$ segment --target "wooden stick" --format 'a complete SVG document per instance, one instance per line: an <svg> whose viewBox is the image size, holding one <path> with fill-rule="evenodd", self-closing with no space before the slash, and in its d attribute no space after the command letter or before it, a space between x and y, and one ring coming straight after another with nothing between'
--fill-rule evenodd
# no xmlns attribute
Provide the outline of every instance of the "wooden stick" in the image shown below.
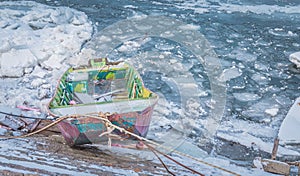
<svg viewBox="0 0 300 176"><path fill-rule="evenodd" d="M42 119L38 119L34 124L29 131L30 132L32 132L36 130L36 129L39 125Z"/></svg>
<svg viewBox="0 0 300 176"><path fill-rule="evenodd" d="M277 150L278 152L279 139L277 136L274 141L274 143L271 157L272 160L276 160Z"/></svg>

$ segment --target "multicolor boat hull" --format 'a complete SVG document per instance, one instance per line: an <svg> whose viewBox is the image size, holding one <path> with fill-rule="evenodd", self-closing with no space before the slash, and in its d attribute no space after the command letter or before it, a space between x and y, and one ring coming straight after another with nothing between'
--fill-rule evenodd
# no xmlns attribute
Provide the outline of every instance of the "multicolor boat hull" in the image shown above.
<svg viewBox="0 0 300 176"><path fill-rule="evenodd" d="M106 59L101 62L97 62L96 66L91 66L86 69L69 69L61 78L57 87L55 95L49 103L49 112L54 116L77 115L77 118L70 118L59 123L58 126L68 145L72 146L77 145L100 142L107 139L99 136L108 130L103 121L92 117L82 116L86 114L109 113L108 120L114 124L128 131L143 137L147 135L151 121L151 117L158 98L156 94L145 88L140 76L132 66L126 63L119 63L115 65L108 65ZM117 129L112 132L124 138L130 137L123 133L120 133ZM73 76L71 79L69 75Z"/></svg>

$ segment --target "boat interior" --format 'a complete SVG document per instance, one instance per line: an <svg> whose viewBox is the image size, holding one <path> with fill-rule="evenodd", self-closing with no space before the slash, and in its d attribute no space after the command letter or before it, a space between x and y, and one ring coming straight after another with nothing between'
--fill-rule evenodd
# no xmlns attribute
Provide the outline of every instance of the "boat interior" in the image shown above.
<svg viewBox="0 0 300 176"><path fill-rule="evenodd" d="M57 87L55 95L50 104L51 108L66 106L71 106L83 104L98 104L110 102L115 102L124 100L147 99L155 96L153 93L144 87L141 77L138 73L132 66L125 62L123 62L113 65L104 64L100 65L98 61L95 65L95 63L86 68L69 68L61 78Z"/></svg>

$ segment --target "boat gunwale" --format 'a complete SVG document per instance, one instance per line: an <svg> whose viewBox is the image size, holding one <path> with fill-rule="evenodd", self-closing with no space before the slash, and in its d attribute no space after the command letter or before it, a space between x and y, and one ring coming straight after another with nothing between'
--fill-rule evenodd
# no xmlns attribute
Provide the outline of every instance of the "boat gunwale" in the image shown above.
<svg viewBox="0 0 300 176"><path fill-rule="evenodd" d="M110 68L113 68L109 66L111 65L105 65L100 67L84 68L73 68L71 67L66 70L58 80L55 89L55 93L47 104L47 110L50 115L55 117L62 116L58 114L55 114L51 109L67 108L76 107L80 107L94 105L99 105L113 103L118 103L128 101L150 100L154 101L148 106L152 106L156 104L159 98L159 96L154 92L153 92L144 86L144 83L140 75L137 70L133 66L126 62L121 62L126 64L123 65L127 67L126 68L122 67L121 66L119 70L127 70L131 68L134 70L134 71L142 81L142 87L148 91L152 93L152 96L147 98L143 98L145 97L130 99L130 98L122 100L117 100L105 102L99 102L83 104L70 105L54 106L50 107L50 104L55 100L53 99L57 96L59 87L60 87L60 83L61 83L64 76L69 74L72 72L86 72L98 70L105 71L109 71ZM101 70L106 67L108 67L107 70ZM113 65L114 67L117 65ZM69 71L72 70L71 72ZM116 70L111 70L114 71Z"/></svg>
<svg viewBox="0 0 300 176"><path fill-rule="evenodd" d="M117 103L131 101L147 100L158 100L158 96L153 96L155 97L147 98L139 98L131 99L127 98L129 99L119 100L109 101L103 102L87 103L83 104L67 105L57 106L53 106L49 109L67 108L72 107L87 106L92 105L100 105L104 104Z"/></svg>

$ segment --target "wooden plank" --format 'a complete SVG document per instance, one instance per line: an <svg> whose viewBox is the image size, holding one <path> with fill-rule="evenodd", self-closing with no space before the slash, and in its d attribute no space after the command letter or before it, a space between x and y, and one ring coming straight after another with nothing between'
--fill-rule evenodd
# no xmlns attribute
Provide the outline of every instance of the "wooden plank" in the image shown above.
<svg viewBox="0 0 300 176"><path fill-rule="evenodd" d="M290 165L284 162L276 161L277 160L266 159L262 159L262 162L264 171L273 173L285 175L289 175L290 171Z"/></svg>

